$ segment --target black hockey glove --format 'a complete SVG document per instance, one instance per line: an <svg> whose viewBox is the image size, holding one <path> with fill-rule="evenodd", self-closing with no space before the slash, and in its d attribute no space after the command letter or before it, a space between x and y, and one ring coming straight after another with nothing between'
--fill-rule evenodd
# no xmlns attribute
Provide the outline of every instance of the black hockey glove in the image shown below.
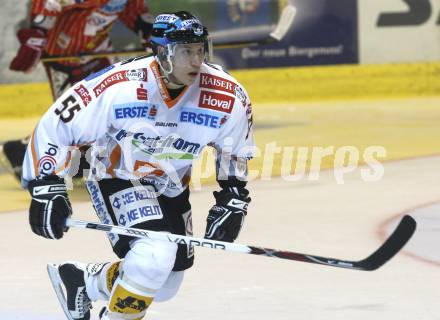
<svg viewBox="0 0 440 320"><path fill-rule="evenodd" d="M248 203L252 200L248 196L249 192L244 188L237 188L229 187L218 192L216 191L213 193L217 203L210 209L207 219L207 223L205 235L205 238L213 240L217 240L229 242L233 242L237 238L247 213Z"/></svg>
<svg viewBox="0 0 440 320"><path fill-rule="evenodd" d="M38 235L46 238L55 239L60 239L68 229L65 225L65 221L72 213L71 205L67 195L67 189L63 179L55 175L51 175L43 178L38 178L29 182L28 188L31 195L32 199L29 211L29 221L33 232Z"/></svg>

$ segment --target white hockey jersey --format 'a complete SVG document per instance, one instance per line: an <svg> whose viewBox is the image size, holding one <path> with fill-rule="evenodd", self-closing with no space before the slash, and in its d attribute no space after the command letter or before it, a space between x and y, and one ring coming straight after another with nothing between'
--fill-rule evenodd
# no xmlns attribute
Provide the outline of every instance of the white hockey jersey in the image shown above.
<svg viewBox="0 0 440 320"><path fill-rule="evenodd" d="M198 157L205 146L209 145L217 148L217 158L222 152L222 157L231 160L221 167L227 171L226 175L242 178L247 172L246 159L253 157L254 145L252 130L252 115L250 99L242 86L231 76L215 66L204 63L195 82L185 88L175 100L170 97L159 71L159 65L154 57L138 57L111 66L81 81L64 93L51 107L36 126L28 146L23 166L23 187L36 176L52 174L65 175L69 164L72 146L91 145L94 156L91 165L94 169L92 178L97 179L116 177L123 179L143 179L152 183L167 196L176 196L188 185L191 174L192 161Z"/></svg>

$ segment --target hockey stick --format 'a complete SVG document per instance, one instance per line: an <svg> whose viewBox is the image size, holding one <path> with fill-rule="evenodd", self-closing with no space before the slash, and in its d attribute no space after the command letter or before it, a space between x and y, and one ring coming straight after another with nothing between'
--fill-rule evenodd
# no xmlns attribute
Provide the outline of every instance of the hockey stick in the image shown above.
<svg viewBox="0 0 440 320"><path fill-rule="evenodd" d="M78 61L84 58L103 58L108 57L129 56L133 56L150 55L154 52L149 48L147 49L139 48L135 48L130 50L110 51L89 52L79 53L77 55L67 56L61 55L43 56L39 61L46 62L69 61ZM217 45L213 45L214 50L215 49L232 48L236 47L251 46L260 44L259 42L249 41L240 41L240 42L225 44Z"/></svg>
<svg viewBox="0 0 440 320"><path fill-rule="evenodd" d="M290 3L285 7L284 7L277 24L267 25L252 26L228 29L220 31L216 31L211 34L215 49L231 48L238 47L262 45L282 41L292 26L296 13L296 8Z"/></svg>
<svg viewBox="0 0 440 320"><path fill-rule="evenodd" d="M110 51L89 52L79 53L75 55L70 56L60 55L44 56L39 60L42 62L73 61L78 61L84 58L103 58L108 57L129 56L133 56L150 55L153 53L151 49L135 48L130 50ZM263 41L239 41L231 43L219 44L213 44L213 49L238 48L246 46L256 46L256 45L269 43L275 41L274 38L268 38Z"/></svg>
<svg viewBox="0 0 440 320"><path fill-rule="evenodd" d="M145 49L141 48L135 48L130 50L110 51L89 52L79 53L75 55L69 56L60 55L44 56L39 61L46 62L69 61L78 61L84 58L103 58L108 57L129 56L133 56L150 55L154 52L149 48ZM241 42L218 45L213 45L214 49L224 48L228 48L241 47L249 45L255 45L260 44L257 42L243 41Z"/></svg>
<svg viewBox="0 0 440 320"><path fill-rule="evenodd" d="M43 56L39 61L45 62L68 61L78 61L84 58L101 58L119 56L139 56L143 55L152 54L151 50L140 48L136 48L131 50L111 51L89 52L81 53L71 56L57 55L47 56Z"/></svg>
<svg viewBox="0 0 440 320"><path fill-rule="evenodd" d="M128 236L140 238L147 238L157 240L172 242L179 244L189 245L257 255L318 264L335 267L357 270L371 271L376 270L398 253L411 237L415 231L416 227L416 221L410 216L406 215L402 219L397 227L387 240L373 253L365 259L357 261L340 260L335 258L323 257L288 251L283 251L272 249L225 242L193 237L133 228L103 224L71 219L66 219L66 226L73 227L91 229Z"/></svg>

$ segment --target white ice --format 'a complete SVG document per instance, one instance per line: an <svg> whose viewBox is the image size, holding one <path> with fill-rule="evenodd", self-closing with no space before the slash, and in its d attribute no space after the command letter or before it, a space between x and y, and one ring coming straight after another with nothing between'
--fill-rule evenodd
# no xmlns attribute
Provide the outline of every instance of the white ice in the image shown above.
<svg viewBox="0 0 440 320"><path fill-rule="evenodd" d="M168 302L153 304L146 319L159 320L261 320L320 319L345 320L349 319L364 320L429 320L440 319L438 304L440 300L440 231L440 156L386 163L383 180L376 182L361 181L359 170L347 175L343 185L337 185L332 170L321 172L319 181L286 182L279 178L268 181L255 181L250 184L252 199L246 224L237 242L351 260L364 258L381 244L384 236L402 214L411 212L419 223L419 229L405 250L380 269L373 272L362 272L241 254L198 249L195 266L187 272L183 286L177 297ZM0 213L0 227L2 231L0 246L0 320L62 320L64 316L49 282L45 269L48 262L61 262L66 260L93 261L106 261L115 259L104 233L87 230L70 230L61 241L53 241L40 238L31 233L27 220L27 212ZM202 235L207 211L213 201L211 187L192 194L193 211L196 235ZM89 220L97 220L89 203L74 203L74 217ZM95 308L92 320L100 309Z"/></svg>

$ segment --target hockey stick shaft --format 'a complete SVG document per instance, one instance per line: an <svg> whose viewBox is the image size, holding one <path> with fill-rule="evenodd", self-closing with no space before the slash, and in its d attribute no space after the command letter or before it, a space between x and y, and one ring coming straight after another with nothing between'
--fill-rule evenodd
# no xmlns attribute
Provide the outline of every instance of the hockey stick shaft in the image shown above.
<svg viewBox="0 0 440 320"><path fill-rule="evenodd" d="M152 54L152 51L140 48L136 48L131 50L109 51L89 52L79 53L75 55L61 55L43 56L39 61L46 62L69 61L78 61L85 58L103 58L107 57L130 56L138 56ZM274 41L278 41L278 35L276 39L272 35L264 41L240 42L228 44L217 45L213 45L214 50L215 49L238 48L246 46L254 46L266 44Z"/></svg>
<svg viewBox="0 0 440 320"><path fill-rule="evenodd" d="M69 56L62 55L44 56L39 61L46 62L69 61L78 61L84 58L101 58L121 56L139 56L153 53L151 50L147 50L140 48L136 48L132 50L111 51L89 52L79 53L75 55Z"/></svg>
<svg viewBox="0 0 440 320"><path fill-rule="evenodd" d="M290 260L299 261L323 265L349 269L370 271L375 270L392 258L407 242L411 237L415 230L416 224L413 218L409 216L404 216L395 230L382 246L367 258L359 261L351 261L294 252L258 247L194 237L161 232L96 223L79 220L67 219L65 226L97 230L126 236L172 242L179 244L196 246L235 252L273 257Z"/></svg>
<svg viewBox="0 0 440 320"><path fill-rule="evenodd" d="M135 48L131 50L109 51L89 52L79 53L75 55L61 55L43 56L39 61L46 62L69 61L78 61L84 58L100 58L122 56L138 56L152 54L152 50L148 49L139 48ZM213 45L214 49L219 49L240 47L247 46L252 46L267 43L265 42L276 41L272 38L268 38L267 41L237 42L237 43Z"/></svg>

